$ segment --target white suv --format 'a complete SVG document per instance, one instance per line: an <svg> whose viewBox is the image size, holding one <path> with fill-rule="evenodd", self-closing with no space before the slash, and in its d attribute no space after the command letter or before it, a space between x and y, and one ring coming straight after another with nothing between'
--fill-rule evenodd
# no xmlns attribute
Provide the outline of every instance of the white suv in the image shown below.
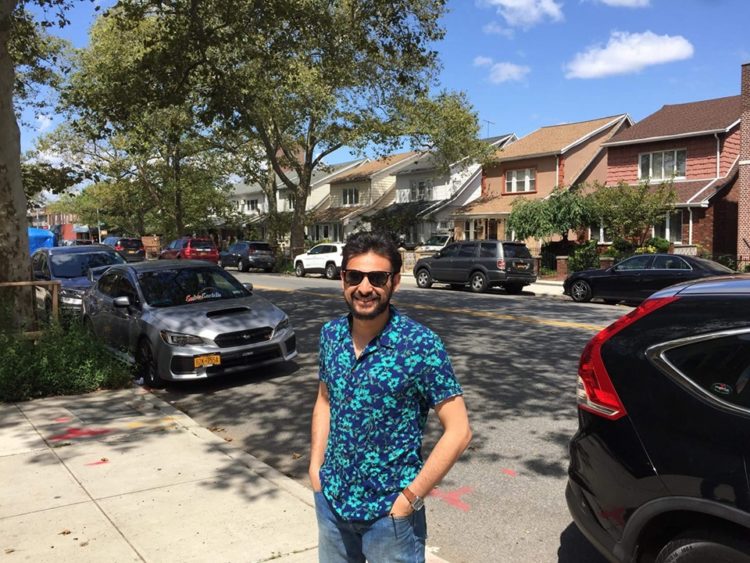
<svg viewBox="0 0 750 563"><path fill-rule="evenodd" d="M294 258L294 266L296 276L301 277L308 273L319 273L324 274L327 279L335 279L339 276L342 260L343 243L323 243L315 246L306 253L299 255Z"/></svg>

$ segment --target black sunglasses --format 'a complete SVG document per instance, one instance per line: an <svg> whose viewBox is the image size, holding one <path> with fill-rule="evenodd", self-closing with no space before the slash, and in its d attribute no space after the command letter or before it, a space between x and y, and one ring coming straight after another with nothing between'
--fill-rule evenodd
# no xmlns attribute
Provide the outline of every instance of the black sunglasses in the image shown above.
<svg viewBox="0 0 750 563"><path fill-rule="evenodd" d="M376 271L364 272L357 270L342 270L343 278L346 285L359 285L366 276L371 286L378 288L382 288L386 285L393 274L392 272L384 271Z"/></svg>

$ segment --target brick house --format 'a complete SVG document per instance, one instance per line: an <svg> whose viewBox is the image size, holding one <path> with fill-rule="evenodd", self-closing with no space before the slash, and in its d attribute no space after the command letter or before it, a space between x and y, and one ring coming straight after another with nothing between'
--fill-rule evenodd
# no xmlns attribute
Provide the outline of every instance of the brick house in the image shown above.
<svg viewBox="0 0 750 563"><path fill-rule="evenodd" d="M506 227L513 202L521 197L540 199L548 197L555 187L571 187L595 181L604 182L607 174L607 154L602 145L616 134L631 126L632 122L626 113L582 122L543 127L497 151L493 163L483 167L481 182L481 198L458 209L453 214L455 235L457 239L501 239L512 238ZM527 242L532 252L539 252L540 242L531 240Z"/></svg>
<svg viewBox="0 0 750 563"><path fill-rule="evenodd" d="M667 105L605 143L608 150L607 184L612 185L621 182L636 184L647 181L653 184L672 180L677 199L674 208L666 212L663 222L653 226L653 234L669 240L677 246L693 247L690 252L700 251L713 255L736 254L738 221L737 214L739 190L736 186L741 139L740 126L742 107L741 95L682 104Z"/></svg>

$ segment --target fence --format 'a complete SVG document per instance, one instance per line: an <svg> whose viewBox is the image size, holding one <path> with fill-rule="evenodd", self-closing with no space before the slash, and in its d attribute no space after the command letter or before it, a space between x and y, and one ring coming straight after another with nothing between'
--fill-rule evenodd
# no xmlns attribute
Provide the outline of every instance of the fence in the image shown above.
<svg viewBox="0 0 750 563"><path fill-rule="evenodd" d="M59 293L61 284L59 280L36 280L34 281L6 282L0 282L0 289L5 288L40 287L51 287L51 292L50 309L48 313L54 321L59 321ZM42 334L39 329L34 331L25 331L24 335L31 338L36 338ZM32 293L32 307L37 314L39 310L36 306L36 296ZM37 318L37 325L39 324Z"/></svg>

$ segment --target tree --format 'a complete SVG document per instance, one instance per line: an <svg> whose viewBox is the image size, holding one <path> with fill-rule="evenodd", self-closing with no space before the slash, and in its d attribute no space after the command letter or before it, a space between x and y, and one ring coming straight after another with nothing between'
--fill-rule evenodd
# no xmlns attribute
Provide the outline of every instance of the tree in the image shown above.
<svg viewBox="0 0 750 563"><path fill-rule="evenodd" d="M305 209L313 170L330 154L345 145L362 151L375 145L382 154L406 143L416 150L434 150L447 164L488 150L477 141L478 123L464 96L445 92L430 98L430 89L435 86L439 65L431 44L444 36L439 21L445 10L445 0L270 0L261 3L250 0L172 0L123 0L117 17L122 30L132 29L138 19L158 18L159 40L144 46L140 57L132 62L128 91L135 80L145 96L158 105L194 94L204 122L243 132L260 143L275 173L290 192L294 207L291 235L292 254L303 251ZM165 91L157 86L161 75L176 77L176 87Z"/></svg>
<svg viewBox="0 0 750 563"><path fill-rule="evenodd" d="M548 198L542 199L519 199L512 204L512 211L508 221L508 229L515 232L517 237L523 239L532 237L542 239L555 235L560 235L563 241L568 241L568 233L590 225L592 212L589 200L580 190L574 189L555 188Z"/></svg>
<svg viewBox="0 0 750 563"><path fill-rule="evenodd" d="M593 217L599 218L603 225L610 230L612 237L634 242L638 246L643 246L644 242L651 236L651 228L663 218L666 211L673 206L676 199L676 195L671 182L665 182L654 186L647 183L642 183L636 186L630 185L623 181L614 186L595 184L594 189L590 196Z"/></svg>
<svg viewBox="0 0 750 563"><path fill-rule="evenodd" d="M45 49L24 48L23 36L28 40L32 31L35 37L42 37L39 32L42 27L49 27L55 21L62 26L66 23L64 12L71 4L71 0L36 0L35 4L50 11L38 25L33 25L31 18L24 10L27 3L23 0L0 0L0 265L0 282L24 281L30 279L30 263L26 213L27 203L23 188L21 167L20 136L14 106L14 95L28 96L34 91L30 87L34 80L44 79L50 75L40 70L45 67L45 57L51 52ZM33 321L33 310L29 292L16 292L16 295L2 296L8 302L15 302L16 306L8 322L13 327L29 326ZM20 73L15 73L18 65Z"/></svg>

